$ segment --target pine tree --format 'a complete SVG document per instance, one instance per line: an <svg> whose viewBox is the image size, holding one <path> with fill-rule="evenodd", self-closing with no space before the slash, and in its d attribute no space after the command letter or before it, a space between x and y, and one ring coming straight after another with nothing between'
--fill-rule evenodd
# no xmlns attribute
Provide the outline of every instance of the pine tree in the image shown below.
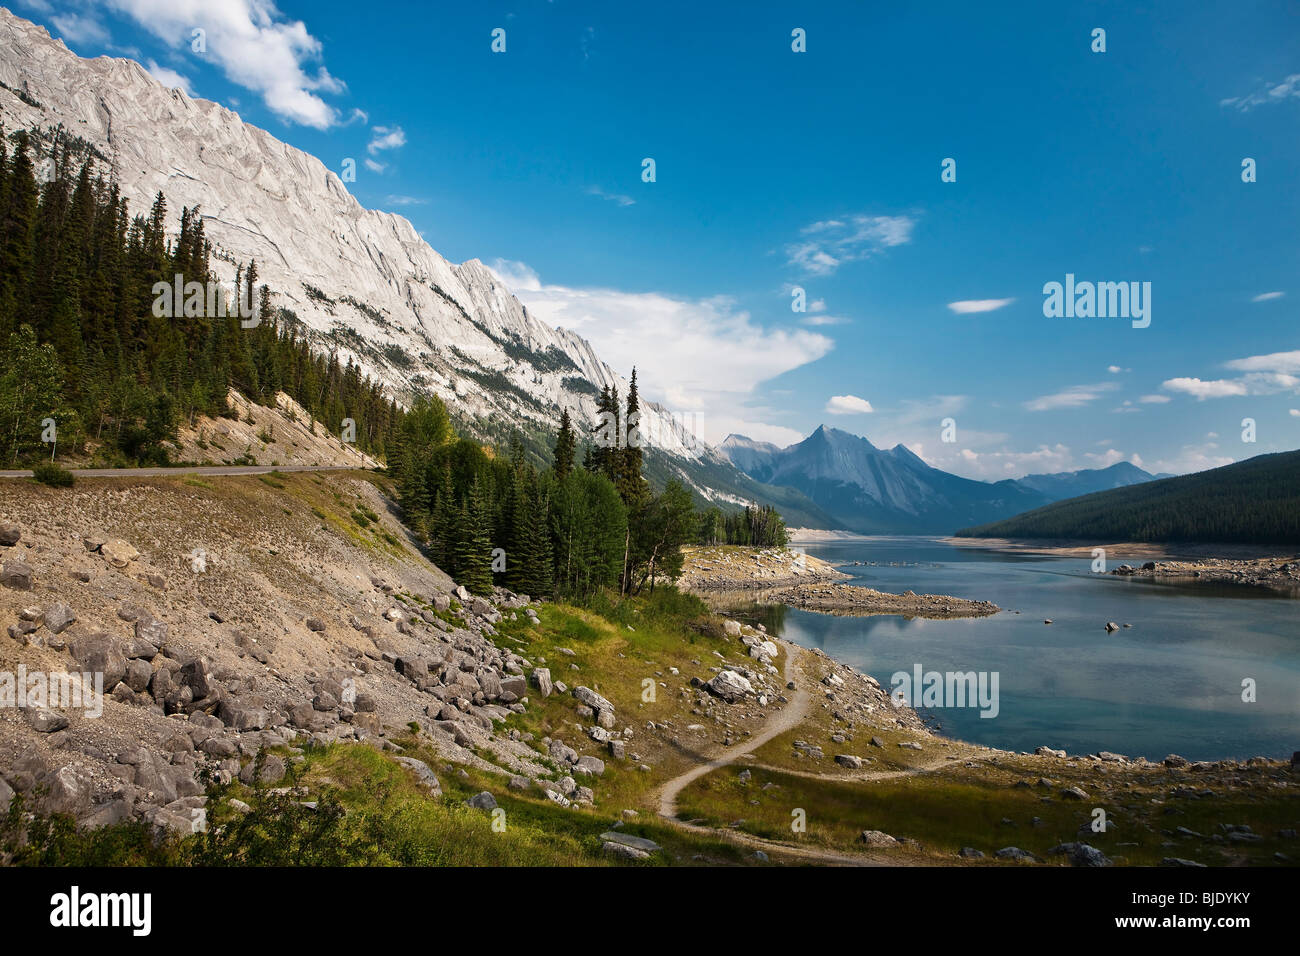
<svg viewBox="0 0 1300 956"><path fill-rule="evenodd" d="M562 411L559 430L554 450L554 473L558 480L562 480L573 470L576 447L576 441L568 409Z"/></svg>
<svg viewBox="0 0 1300 956"><path fill-rule="evenodd" d="M491 593L493 585L491 568L492 556L492 544L490 522L490 503L479 478L475 476L466 503L462 505L459 515L459 535L456 545L459 583L472 593L482 595Z"/></svg>
<svg viewBox="0 0 1300 956"><path fill-rule="evenodd" d="M459 573L456 546L459 511L455 498L449 466L440 469L439 482L432 515L430 531L431 555L435 564L454 579Z"/></svg>

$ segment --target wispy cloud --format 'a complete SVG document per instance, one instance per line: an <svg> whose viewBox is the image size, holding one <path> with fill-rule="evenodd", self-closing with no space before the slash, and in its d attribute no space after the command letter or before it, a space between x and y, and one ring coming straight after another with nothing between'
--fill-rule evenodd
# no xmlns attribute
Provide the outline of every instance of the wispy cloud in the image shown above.
<svg viewBox="0 0 1300 956"><path fill-rule="evenodd" d="M175 70L161 65L150 59L146 65L148 72L163 85L175 89L181 89L188 95L194 95L189 79L182 74Z"/></svg>
<svg viewBox="0 0 1300 956"><path fill-rule="evenodd" d="M1242 111L1247 111L1261 105L1282 102L1288 99L1300 97L1300 72L1288 76L1280 82L1268 84L1244 96L1227 98L1220 101L1221 106L1232 107Z"/></svg>
<svg viewBox="0 0 1300 956"><path fill-rule="evenodd" d="M1161 383L1164 390L1191 395L1199 400L1250 395L1267 395L1290 391L1300 394L1300 349L1246 357L1225 362L1224 367L1243 374L1235 378L1204 380L1197 377L1176 377Z"/></svg>
<svg viewBox="0 0 1300 956"><path fill-rule="evenodd" d="M853 395L852 394L833 396L829 399L825 407L825 413L838 415L853 414L872 414L874 410L869 401Z"/></svg>
<svg viewBox="0 0 1300 956"><path fill-rule="evenodd" d="M1250 300L1254 303L1276 300L1286 295L1281 291L1272 291L1256 295Z"/></svg>
<svg viewBox="0 0 1300 956"><path fill-rule="evenodd" d="M406 136L401 126L388 127L384 126L376 126L371 129L372 136L367 146L367 150L373 157L382 151L400 148L406 144Z"/></svg>
<svg viewBox="0 0 1300 956"><path fill-rule="evenodd" d="M1005 298L1001 299L963 300L948 303L947 307L956 314L969 314L990 312L1004 307L1014 302L1015 298Z"/></svg>
<svg viewBox="0 0 1300 956"><path fill-rule="evenodd" d="M388 205L401 207L427 204L429 200L422 198L403 195L390 195L386 197L385 204Z"/></svg>
<svg viewBox="0 0 1300 956"><path fill-rule="evenodd" d="M1024 403L1024 407L1032 411L1045 411L1063 408L1082 407L1108 393L1120 388L1117 382L1096 383L1072 386L1056 393L1038 397Z"/></svg>
<svg viewBox="0 0 1300 956"><path fill-rule="evenodd" d="M910 243L916 220L909 216L880 216L854 215L843 218L816 222L802 228L799 241L788 244L785 248L788 263L807 273L818 275L830 275L844 263L867 258L888 248Z"/></svg>
<svg viewBox="0 0 1300 956"><path fill-rule="evenodd" d="M283 120L325 130L340 123L339 109L325 102L321 95L342 93L346 87L321 64L323 47L301 20L287 19L271 0L103 0L107 7L127 16L170 47L190 54L192 30L205 30L205 52L199 55L216 64L231 82L256 92L270 111Z"/></svg>
<svg viewBox="0 0 1300 956"><path fill-rule="evenodd" d="M1225 367L1240 371L1269 373L1283 375L1300 374L1300 350L1293 351L1278 352L1232 360L1225 363Z"/></svg>
<svg viewBox="0 0 1300 956"><path fill-rule="evenodd" d="M53 17L51 21L59 35L67 41L75 43L109 43L110 35L106 27L90 14L84 15L74 13L65 13Z"/></svg>
<svg viewBox="0 0 1300 956"><path fill-rule="evenodd" d="M589 340L603 359L625 375L635 365L647 396L678 412L698 411L700 436L710 442L720 441L732 430L758 437L760 433L788 438L789 430L774 426L763 430L751 404L759 384L827 355L835 345L831 339L803 328L764 327L726 297L689 299L658 292L628 292L609 288L573 287L545 283L526 263L496 259L490 267L539 321L577 331Z"/></svg>
<svg viewBox="0 0 1300 956"><path fill-rule="evenodd" d="M586 189L587 194L609 201L614 202L618 205L623 207L635 205L635 199L623 194L610 193L598 186L591 186Z"/></svg>

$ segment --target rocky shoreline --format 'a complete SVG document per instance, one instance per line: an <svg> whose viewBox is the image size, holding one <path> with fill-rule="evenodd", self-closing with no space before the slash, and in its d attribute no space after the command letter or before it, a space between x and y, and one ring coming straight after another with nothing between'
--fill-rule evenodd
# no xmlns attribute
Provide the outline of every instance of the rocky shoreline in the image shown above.
<svg viewBox="0 0 1300 956"><path fill-rule="evenodd" d="M1144 577L1154 579L1192 580L1208 583L1228 583L1290 591L1300 591L1300 557L1275 557L1241 560L1214 558L1179 561L1149 561L1137 567L1126 564L1111 569L1110 574L1123 577Z"/></svg>
<svg viewBox="0 0 1300 956"><path fill-rule="evenodd" d="M981 617L997 613L1001 608L989 602L907 591L895 594L844 583L850 577L823 560L784 548L755 549L730 546L716 546L687 550L685 570L678 584L685 590L707 595L710 602L722 606L738 603L777 603L802 609L840 615L896 614L937 619Z"/></svg>

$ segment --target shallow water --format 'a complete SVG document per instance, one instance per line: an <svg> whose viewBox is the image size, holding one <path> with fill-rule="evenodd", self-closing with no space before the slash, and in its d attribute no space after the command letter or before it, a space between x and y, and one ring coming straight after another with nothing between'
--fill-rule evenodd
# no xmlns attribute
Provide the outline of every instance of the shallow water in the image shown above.
<svg viewBox="0 0 1300 956"><path fill-rule="evenodd" d="M998 672L998 716L982 719L977 708L942 707L922 710L946 735L1011 750L1030 750L1044 744L1074 753L1107 750L1157 760L1172 752L1202 760L1264 756L1288 759L1300 746L1300 599L1275 592L1232 585L1173 584L1091 573L1091 558L1034 555L954 546L933 538L891 537L807 545L807 552L837 565L857 583L887 591L911 590L993 601L1005 610L987 619L907 620L899 616L841 617L788 608L756 618L798 645L815 647L874 676L888 689L895 671L912 672L919 662L925 671ZM1134 552L1108 554L1109 565L1140 562L1151 556ZM1242 701L1245 678L1255 681L1255 702ZM1107 621L1133 626L1106 633ZM851 566L856 559L876 566Z"/></svg>

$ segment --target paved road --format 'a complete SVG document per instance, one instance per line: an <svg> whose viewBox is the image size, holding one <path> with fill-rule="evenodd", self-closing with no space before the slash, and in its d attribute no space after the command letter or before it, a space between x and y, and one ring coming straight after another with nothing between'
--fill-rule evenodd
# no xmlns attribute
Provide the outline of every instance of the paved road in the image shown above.
<svg viewBox="0 0 1300 956"><path fill-rule="evenodd" d="M76 477L152 477L180 475L204 475L208 476L265 474L273 472L289 473L298 472L319 472L365 470L363 465L324 466L298 465L271 466L267 465L241 466L194 466L133 468L71 469ZM0 478L31 478L32 470L0 470Z"/></svg>

